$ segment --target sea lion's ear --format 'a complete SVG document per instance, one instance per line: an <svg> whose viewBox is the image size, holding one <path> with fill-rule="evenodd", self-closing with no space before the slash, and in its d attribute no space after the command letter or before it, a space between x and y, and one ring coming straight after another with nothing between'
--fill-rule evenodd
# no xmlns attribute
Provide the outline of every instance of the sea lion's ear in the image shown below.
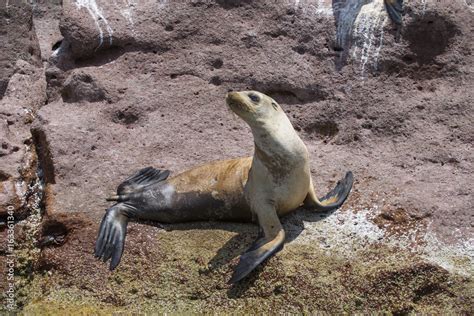
<svg viewBox="0 0 474 316"><path fill-rule="evenodd" d="M274 101L272 101L271 104L275 110L278 110L278 104Z"/></svg>

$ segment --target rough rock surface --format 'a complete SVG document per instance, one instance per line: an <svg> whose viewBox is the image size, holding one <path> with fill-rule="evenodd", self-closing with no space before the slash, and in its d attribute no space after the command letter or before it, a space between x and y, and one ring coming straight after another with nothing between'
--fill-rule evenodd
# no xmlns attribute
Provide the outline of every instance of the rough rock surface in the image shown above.
<svg viewBox="0 0 474 316"><path fill-rule="evenodd" d="M68 1L62 3L8 9L9 15L25 18L1 34L9 43L0 49L3 71L0 80L7 83L1 105L0 206L14 205L19 221L16 230L19 242L17 303L28 313L76 311L202 311L258 310L264 312L362 312L382 310L394 313L419 312L472 313L474 244L473 191L473 43L470 35L474 27L472 5L460 0L447 3L414 0L405 6L404 25L400 30L390 23L381 0L368 1L352 12L351 1L99 1ZM161 226L154 223L133 223L129 229L123 261L115 273L106 272L106 266L94 260L92 251L100 218L109 204L104 200L131 172L148 165L178 172L207 161L253 154L253 139L247 126L227 109L223 100L228 90L256 89L274 97L282 106L309 149L315 189L323 196L348 169L355 173L354 191L339 211L322 215L300 210L282 220L289 235L285 249L257 270L249 279L233 287L225 285L237 257L256 237L256 227L247 224L201 223ZM351 15L353 23L340 19Z"/></svg>
<svg viewBox="0 0 474 316"><path fill-rule="evenodd" d="M29 212L26 204L28 187L36 178L36 154L31 138L30 128L38 109L46 102L46 83L43 70L40 66L40 51L35 31L33 25L32 10L31 6L16 3L11 5L0 5L2 48L0 52L0 97L0 147L0 216L4 217L8 206L14 206L18 218L24 218Z"/></svg>

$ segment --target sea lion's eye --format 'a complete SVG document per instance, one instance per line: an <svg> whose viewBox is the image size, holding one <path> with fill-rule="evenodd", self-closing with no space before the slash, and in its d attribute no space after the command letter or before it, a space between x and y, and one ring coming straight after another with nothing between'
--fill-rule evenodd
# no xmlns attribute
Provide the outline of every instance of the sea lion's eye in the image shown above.
<svg viewBox="0 0 474 316"><path fill-rule="evenodd" d="M260 100L259 96L255 95L257 94L250 93L249 95L248 93L248 96L251 100L252 101L256 103L258 103Z"/></svg>
<svg viewBox="0 0 474 316"><path fill-rule="evenodd" d="M275 102L271 102L272 105L275 110L278 110L278 106Z"/></svg>

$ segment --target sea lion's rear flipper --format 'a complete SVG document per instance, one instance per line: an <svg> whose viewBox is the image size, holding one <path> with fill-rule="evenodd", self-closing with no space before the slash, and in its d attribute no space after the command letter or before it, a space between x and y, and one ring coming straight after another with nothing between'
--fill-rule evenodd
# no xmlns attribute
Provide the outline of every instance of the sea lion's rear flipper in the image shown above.
<svg viewBox="0 0 474 316"><path fill-rule="evenodd" d="M162 170L156 169L152 167L147 167L140 170L128 178L119 185L117 189L117 195L106 198L107 201L123 201L127 200L127 194L138 191L149 185L166 180L170 174L170 170Z"/></svg>
<svg viewBox="0 0 474 316"><path fill-rule="evenodd" d="M328 193L323 197L318 199L315 194L312 182L311 180L309 191L307 196L304 202L304 207L311 209L316 209L320 211L328 211L336 209L340 207L344 202L347 198L351 190L353 183L353 175L351 171L348 171L343 179L339 180L335 188Z"/></svg>
<svg viewBox="0 0 474 316"><path fill-rule="evenodd" d="M390 18L395 24L400 25L402 24L403 3L403 0L384 0L385 6L388 14Z"/></svg>
<svg viewBox="0 0 474 316"><path fill-rule="evenodd" d="M128 178L119 185L117 189L117 195L121 195L130 193L139 190L144 187L154 183L163 181L167 179L170 173L170 170L159 170L152 167L147 167L140 170L133 175Z"/></svg>
<svg viewBox="0 0 474 316"><path fill-rule="evenodd" d="M119 263L123 252L129 218L126 214L130 207L122 203L119 203L108 209L102 220L95 246L95 256L105 262L111 258L110 266L110 270L114 270Z"/></svg>
<svg viewBox="0 0 474 316"><path fill-rule="evenodd" d="M252 246L245 253L240 256L239 262L235 268L232 276L228 283L233 284L243 279L261 263L282 249L285 238L285 233L282 227L275 210L273 209L271 214L259 214L259 221L265 235L263 238L258 238Z"/></svg>

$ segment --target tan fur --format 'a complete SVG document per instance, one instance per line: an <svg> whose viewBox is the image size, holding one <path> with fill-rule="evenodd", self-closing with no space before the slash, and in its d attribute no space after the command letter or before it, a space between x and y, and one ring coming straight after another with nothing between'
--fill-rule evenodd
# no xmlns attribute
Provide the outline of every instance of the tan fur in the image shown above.
<svg viewBox="0 0 474 316"><path fill-rule="evenodd" d="M245 157L236 159L216 161L205 164L183 172L169 179L168 182L174 186L177 193L194 191L203 192L211 192L215 191L220 192L232 192L239 188L243 191L243 189L247 181L249 168L250 169L252 157Z"/></svg>
<svg viewBox="0 0 474 316"><path fill-rule="evenodd" d="M264 233L264 239L257 242L259 247L242 255L233 277L232 282L240 279L250 272L251 262L258 262L276 252L283 243L285 238L285 233L278 217L283 215L301 206L312 188L308 153L306 147L297 134L288 118L278 104L271 98L261 93L255 91L229 92L226 101L230 108L250 126L254 138L255 150L247 183L244 190L245 197L252 212L257 215L259 223Z"/></svg>
<svg viewBox="0 0 474 316"><path fill-rule="evenodd" d="M273 99L256 91L230 92L227 98L227 102L233 111L249 124L254 137L255 149L248 183L245 191L246 197L252 210L260 217L266 217L258 207L263 207L259 205L264 201L280 216L300 206L307 195L310 184L310 172L308 158L308 153L306 147L295 131L291 123L281 108ZM251 93L257 95L260 99L258 103L254 102L247 96ZM266 223L260 223L263 227Z"/></svg>

